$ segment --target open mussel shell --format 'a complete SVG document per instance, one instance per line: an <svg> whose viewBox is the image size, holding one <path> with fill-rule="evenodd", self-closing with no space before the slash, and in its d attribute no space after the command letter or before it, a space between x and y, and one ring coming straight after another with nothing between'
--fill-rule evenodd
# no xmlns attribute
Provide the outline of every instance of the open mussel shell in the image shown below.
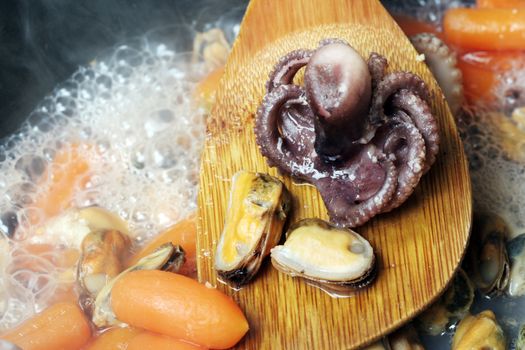
<svg viewBox="0 0 525 350"><path fill-rule="evenodd" d="M304 219L291 226L286 235L285 244L277 246L271 250L271 258L273 266L282 272L294 277L301 277L311 284L319 287L326 292L334 296L347 296L349 292L369 285L377 275L375 255L373 249L367 240L354 231L333 226L321 219Z"/></svg>
<svg viewBox="0 0 525 350"><path fill-rule="evenodd" d="M492 214L483 214L474 216L471 242L469 248L468 269L472 276L472 280L477 288L484 294L491 297L498 295L504 292L509 282L510 265L506 247L506 242L508 235L508 229L506 223L499 216Z"/></svg>
<svg viewBox="0 0 525 350"><path fill-rule="evenodd" d="M452 350L470 350L474 349L499 350L506 350L506 338L502 329L499 325L493 312L489 310L487 310L475 315L467 315L457 326L453 339L452 346Z"/></svg>
<svg viewBox="0 0 525 350"><path fill-rule="evenodd" d="M111 307L111 295L112 289L116 282L126 274L132 271L141 270L165 270L175 272L182 266L185 260L185 253L181 247L169 242L162 245L150 254L142 258L134 265L128 268L115 277L104 286L98 294L95 300L92 320L95 326L100 328L112 326L122 326L123 324L116 317Z"/></svg>
<svg viewBox="0 0 525 350"><path fill-rule="evenodd" d="M449 328L454 325L468 313L473 302L474 298L474 288L469 278L463 269L459 269L455 275L450 285L441 297L418 317L416 322L419 329L430 335L438 335L443 333Z"/></svg>
<svg viewBox="0 0 525 350"><path fill-rule="evenodd" d="M269 254L271 249L279 242L291 205L291 198L284 184L276 178L266 174L241 171L234 175L225 226L220 238L215 255L215 267L221 280L234 288L238 288L250 281L258 271L264 258Z"/></svg>
<svg viewBox="0 0 525 350"><path fill-rule="evenodd" d="M117 276L124 268L124 264L123 260L130 248L131 242L127 235L117 230L97 230L89 233L85 236L82 242L81 247L80 257L77 270L77 281L80 291L80 298L83 309L89 313L92 312L93 302L100 290L113 278Z"/></svg>
<svg viewBox="0 0 525 350"><path fill-rule="evenodd" d="M524 233L517 236L511 240L507 244L507 250L509 258L511 263L509 283L507 292L510 296L514 297L521 296L525 295L525 233Z"/></svg>

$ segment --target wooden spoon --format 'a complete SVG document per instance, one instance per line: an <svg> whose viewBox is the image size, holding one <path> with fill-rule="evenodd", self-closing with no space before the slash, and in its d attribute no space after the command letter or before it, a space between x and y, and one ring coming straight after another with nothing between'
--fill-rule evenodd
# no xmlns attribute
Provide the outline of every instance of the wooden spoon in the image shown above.
<svg viewBox="0 0 525 350"><path fill-rule="evenodd" d="M364 345L395 329L414 316L438 297L452 277L461 260L468 240L471 221L471 192L467 164L454 122L440 90L431 74L400 29L377 0L251 0L217 92L217 101L208 122L208 133L201 165L199 204L198 269L200 281L217 285L213 257L218 239L223 228L232 175L241 169L264 172L279 176L275 168L270 169L256 146L253 129L254 114L265 92L264 86L270 71L281 56L297 48L315 48L322 38L336 37L346 40L366 58L373 50L387 57L391 70L413 71L425 80L434 96L432 106L440 127L442 142L438 159L429 173L425 175L415 192L405 204L388 214L382 214L357 230L375 247L379 260L379 277L372 286L349 298L332 298L320 290L276 271L267 260L256 279L237 293L219 283L218 288L231 295L244 311L250 324L250 331L238 345L237 349L347 349ZM295 185L289 177L283 178L296 200L292 222L305 217L327 218L325 207L316 189L311 186Z"/></svg>

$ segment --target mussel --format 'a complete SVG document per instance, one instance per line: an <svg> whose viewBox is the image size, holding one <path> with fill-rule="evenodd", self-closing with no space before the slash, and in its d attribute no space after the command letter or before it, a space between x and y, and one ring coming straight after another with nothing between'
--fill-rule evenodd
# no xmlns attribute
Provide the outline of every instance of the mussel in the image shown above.
<svg viewBox="0 0 525 350"><path fill-rule="evenodd" d="M77 281L81 291L80 299L84 310L91 311L93 302L99 292L110 280L118 275L124 268L124 260L128 252L131 242L128 236L117 230L98 230L88 233L82 242L81 251L77 272Z"/></svg>
<svg viewBox="0 0 525 350"><path fill-rule="evenodd" d="M471 272L472 280L477 288L484 294L491 297L498 295L504 292L509 282L509 274L510 266L506 246L506 242L508 235L508 229L506 224L500 217L493 214L483 214L474 216L471 243L469 249L468 270Z"/></svg>
<svg viewBox="0 0 525 350"><path fill-rule="evenodd" d="M326 292L334 296L347 296L349 292L369 285L374 279L376 275L376 261L373 249L369 242L357 233L349 229L338 228L320 219L304 219L292 225L286 234L286 240L283 245L279 245L271 250L271 259L273 266L282 272L294 277L301 277L311 284L319 287Z"/></svg>
<svg viewBox="0 0 525 350"><path fill-rule="evenodd" d="M455 275L450 285L439 300L422 313L417 319L419 328L426 333L432 335L437 335L445 332L450 327L465 316L468 312L474 300L474 288L470 280L464 270L460 269Z"/></svg>
<svg viewBox="0 0 525 350"><path fill-rule="evenodd" d="M525 295L525 233L524 233L517 236L511 240L507 244L507 250L509 258L511 263L509 283L507 292L511 297L521 296Z"/></svg>
<svg viewBox="0 0 525 350"><path fill-rule="evenodd" d="M229 206L226 217L225 227L220 238L215 256L215 267L221 280L234 288L238 288L250 281L258 271L264 258L269 254L271 249L278 243L282 235L283 227L290 211L291 198L284 184L276 178L266 174L243 171L234 174Z"/></svg>
<svg viewBox="0 0 525 350"><path fill-rule="evenodd" d="M98 294L95 300L92 320L95 325L100 328L104 327L122 325L122 324L116 317L111 307L111 292L114 285L122 276L129 272L137 270L165 270L173 272L177 272L182 266L185 260L185 254L183 250L180 246L169 243L165 243L155 250L155 251L139 260L136 264L123 271L106 284Z"/></svg>
<svg viewBox="0 0 525 350"><path fill-rule="evenodd" d="M501 328L498 324L495 316L493 312L489 310L486 310L474 316L470 315L466 316L459 324L454 335L452 345L452 350L470 350L474 349L495 350L505 350L506 346L506 338Z"/></svg>

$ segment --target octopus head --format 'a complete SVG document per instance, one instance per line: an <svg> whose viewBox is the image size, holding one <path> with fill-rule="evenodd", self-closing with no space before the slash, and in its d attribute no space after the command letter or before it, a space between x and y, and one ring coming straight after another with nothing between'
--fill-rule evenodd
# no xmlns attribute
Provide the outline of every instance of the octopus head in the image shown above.
<svg viewBox="0 0 525 350"><path fill-rule="evenodd" d="M341 140L337 141L338 147L328 144L330 138L341 133L342 129L346 135L345 139L354 141L362 135L362 128L367 117L372 93L371 84L371 78L366 61L362 58L360 54L350 46L341 42L333 42L320 47L311 57L305 71L305 89L307 98L312 109L316 116L317 150L327 155L341 153Z"/></svg>

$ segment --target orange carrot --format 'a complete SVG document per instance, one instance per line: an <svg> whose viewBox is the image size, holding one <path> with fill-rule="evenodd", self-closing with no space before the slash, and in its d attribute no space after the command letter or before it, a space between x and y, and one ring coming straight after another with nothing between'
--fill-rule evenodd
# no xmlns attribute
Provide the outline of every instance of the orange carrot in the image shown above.
<svg viewBox="0 0 525 350"><path fill-rule="evenodd" d="M147 332L143 332L132 339L129 343L127 350L205 350L205 348L165 336L153 333Z"/></svg>
<svg viewBox="0 0 525 350"><path fill-rule="evenodd" d="M421 21L412 17L406 15L400 14L394 14L393 17L394 19L401 28L405 34L405 35L410 36L415 35L421 33L432 33L439 37L442 35L435 26L429 23Z"/></svg>
<svg viewBox="0 0 525 350"><path fill-rule="evenodd" d="M84 348L84 350L99 350L122 349L129 349L129 345L133 338L134 338L143 331L132 328L120 328L116 327L108 330L103 333L95 338L91 343Z"/></svg>
<svg viewBox="0 0 525 350"><path fill-rule="evenodd" d="M128 265L133 265L138 262L138 260L152 252L164 243L170 242L176 245L181 245L185 252L186 261L179 273L191 277L195 277L196 273L196 219L195 215L191 215L191 216L170 227L158 235L146 246L136 254L132 258Z"/></svg>
<svg viewBox="0 0 525 350"><path fill-rule="evenodd" d="M37 197L33 206L42 210L46 218L53 217L69 207L74 194L75 186L84 187L88 180L87 174L90 167L87 157L79 151L80 147L86 147L86 151L94 152L89 146L82 146L73 144L69 147L64 147L58 151L46 172L46 176L48 187L46 191ZM47 185L44 182L43 186Z"/></svg>
<svg viewBox="0 0 525 350"><path fill-rule="evenodd" d="M153 270L148 271L143 270L130 272L117 281L113 287L111 299L112 309L118 319L133 326L214 349L225 349L233 346L242 338L249 328L247 321L239 307L226 295L215 289L209 288L188 277L168 272Z"/></svg>
<svg viewBox="0 0 525 350"><path fill-rule="evenodd" d="M475 5L479 8L525 8L525 0L477 0Z"/></svg>
<svg viewBox="0 0 525 350"><path fill-rule="evenodd" d="M214 70L201 81L199 83L196 88L194 95L195 95L196 101L200 103L202 107L209 111L213 105L215 101L217 88L224 71L224 67L219 67Z"/></svg>
<svg viewBox="0 0 525 350"><path fill-rule="evenodd" d="M460 55L458 61L458 66L462 72L465 95L470 104L479 103L490 104L494 102L496 89L501 79L502 74L517 69L525 69L525 52L520 52L509 51L507 52L473 52Z"/></svg>
<svg viewBox="0 0 525 350"><path fill-rule="evenodd" d="M62 302L52 306L0 337L2 339L10 341L25 350L66 350L77 349L84 345L90 338L91 332L89 324L84 314L77 304L69 302Z"/></svg>
<svg viewBox="0 0 525 350"><path fill-rule="evenodd" d="M454 8L448 10L445 15L443 23L445 38L448 43L455 45L467 50L525 50L525 9L496 9L482 8L478 9L472 8Z"/></svg>

